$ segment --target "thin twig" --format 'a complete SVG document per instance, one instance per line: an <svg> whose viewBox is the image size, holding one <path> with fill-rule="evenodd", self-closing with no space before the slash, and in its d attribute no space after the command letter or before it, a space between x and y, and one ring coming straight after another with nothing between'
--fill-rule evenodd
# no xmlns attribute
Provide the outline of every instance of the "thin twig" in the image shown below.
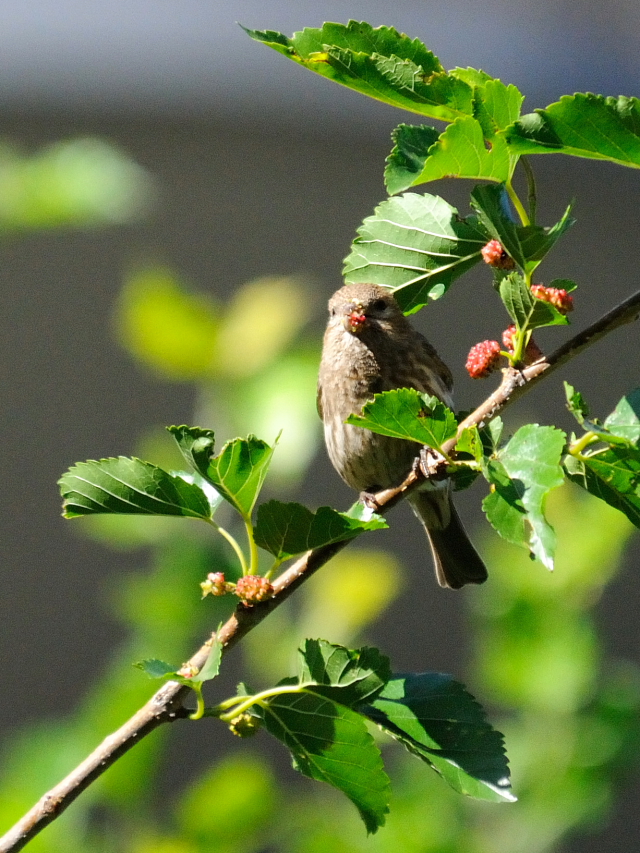
<svg viewBox="0 0 640 853"><path fill-rule="evenodd" d="M97 778L122 755L160 725L188 715L182 704L190 689L170 680L117 731L110 735L79 765L64 779L43 796L33 808L0 839L0 853L13 853L23 848L32 838L57 817ZM521 371L511 368L504 371L501 385L481 405L460 424L458 434L468 427L484 423L526 392L544 376L553 371L613 330L638 318L640 311L640 290L552 353ZM302 556L274 581L274 596L270 600L248 607L241 604L216 635L226 651L233 646L292 594L309 577L347 545L346 541L317 548ZM386 511L401 500L425 478L417 466L398 487L380 492L373 497L378 509ZM211 648L211 637L188 662L199 669L205 664ZM455 447L456 438L443 445L442 451L449 453Z"/></svg>

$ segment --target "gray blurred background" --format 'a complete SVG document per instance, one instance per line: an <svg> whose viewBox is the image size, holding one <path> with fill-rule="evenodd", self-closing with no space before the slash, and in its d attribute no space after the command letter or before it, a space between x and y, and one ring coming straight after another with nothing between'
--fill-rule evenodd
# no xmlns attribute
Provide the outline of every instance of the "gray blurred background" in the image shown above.
<svg viewBox="0 0 640 853"><path fill-rule="evenodd" d="M313 273L321 304L340 284L341 263L359 224L385 196L382 175L391 130L400 120L419 121L317 78L247 37L236 23L286 32L350 18L391 25L425 41L447 67L472 65L519 86L527 95L525 112L574 91L637 95L640 66L640 3L618 0L597 7L585 0L447 2L203 2L199 0L113 0L102 5L79 0L4 0L0 5L0 134L30 151L48 142L90 133L115 143L153 176L158 197L149 214L136 225L13 236L4 243L0 267L2 400L0 618L2 624L0 729L4 735L16 721L68 711L76 700L70 682L92 677L118 640L120 630L101 608L101 579L114 568L113 554L81 538L60 516L56 479L75 460L131 453L136 436L150 423L183 423L194 406L188 385L161 383L135 366L114 341L109 320L127 265L142 258L169 264L200 289L224 296L246 280L262 274ZM553 256L553 275L574 278L581 286L574 323L580 328L637 286L636 256L640 219L640 173L593 162L537 158L543 222L552 222L575 196L578 223ZM455 370L458 406L471 408L480 390L463 375L460 352L503 327L492 305L483 317L476 301L467 309L473 276L415 320ZM589 384L593 411L606 414L624 392L639 384L638 329L629 326L571 364L567 377L579 388ZM430 579L422 613L411 612L442 640L429 650L431 668L458 671L465 639L455 598L437 592ZM625 574L607 593L600 610L611 650L638 659L636 560L632 559ZM623 793L612 830L591 842L593 851L631 850L640 834L636 789ZM560 378L523 400L513 417L572 426L563 411ZM304 497L309 503L346 505L351 496L320 457ZM467 186L442 181L433 189L466 211ZM421 648L395 648L396 668L423 668ZM397 642L393 621L404 599L375 637L389 651ZM406 557L412 570L423 571L422 542L415 542ZM402 532L391 530L387 546L401 545ZM470 519L477 495L460 502ZM29 702L19 686L29 676ZM118 571L127 571L127 555L118 561Z"/></svg>

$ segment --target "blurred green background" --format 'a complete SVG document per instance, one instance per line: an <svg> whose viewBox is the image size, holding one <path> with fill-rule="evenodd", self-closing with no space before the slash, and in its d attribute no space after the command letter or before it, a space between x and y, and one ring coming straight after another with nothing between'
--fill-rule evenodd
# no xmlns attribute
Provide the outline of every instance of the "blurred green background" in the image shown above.
<svg viewBox="0 0 640 853"><path fill-rule="evenodd" d="M391 129L402 117L374 103L371 110L292 66L281 79L269 56L284 106L264 100L252 42L232 42L254 75L239 108L196 104L174 88L172 107L141 97L139 76L132 110L107 99L40 101L32 94L13 101L0 89L5 112L0 153L2 436L1 587L0 828L4 829L150 695L155 686L130 664L146 656L182 661L223 615L220 602L200 601L198 584L210 569L224 567L229 552L195 523L177 520L60 519L56 479L70 464L86 458L135 453L165 466L179 465L163 425L186 422L214 428L221 439L252 431L269 442L283 428L270 494L345 508L353 499L324 458L315 408L315 377L326 299L340 284L340 263L362 218L383 198L382 171ZM640 827L637 772L637 549L622 553L632 531L622 517L568 489L554 494L549 509L561 543L554 575L481 530L480 485L457 500L491 566L491 581L482 589L454 596L437 589L420 531L404 507L393 511L391 527L349 548L227 658L214 697L232 694L240 677L257 686L290 673L296 646L307 635L349 644L374 643L391 656L396 670L447 670L468 684L506 735L518 804L497 806L462 800L422 764L391 744L385 748L395 796L387 827L368 840L353 807L333 792L294 773L284 752L264 734L242 743L212 719L155 732L30 845L34 851L357 851L615 851L634 848ZM435 47L448 65L480 64L496 74L516 73L532 107L576 86L633 94L634 74L624 75L624 39L633 31L622 5L607 20L584 4L561 4L537 33L536 51L515 48L516 8L495 1L474 17L464 5L434 3L429 28L401 2L391 17L378 2L351 9L299 10L300 21L256 9L248 25L289 29L349 14L403 27ZM639 183L635 172L588 163L539 158L542 221L551 221L575 195L578 224L548 262L544 275L573 277L580 283L574 322L578 329L635 288ZM488 388L465 377L462 362L471 343L499 334L505 318L486 298L487 277L477 270L416 319L455 371L458 407L469 409ZM638 382L637 330L629 326L569 365L566 376L603 415ZM555 376L508 413L509 430L531 419L572 429ZM595 32L620 48L616 63L569 64ZM466 187L443 181L433 189L466 211ZM554 77L544 48L564 61L564 78ZM75 75L71 91L84 92L98 77ZM194 9L184 7L197 59ZM559 333L548 329L539 341L549 347Z"/></svg>

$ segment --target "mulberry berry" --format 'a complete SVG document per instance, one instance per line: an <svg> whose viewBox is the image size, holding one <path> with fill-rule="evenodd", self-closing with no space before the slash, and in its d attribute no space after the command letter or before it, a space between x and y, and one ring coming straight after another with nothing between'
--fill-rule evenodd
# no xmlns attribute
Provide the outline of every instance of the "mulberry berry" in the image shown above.
<svg viewBox="0 0 640 853"><path fill-rule="evenodd" d="M469 352L465 366L469 374L473 378L483 378L487 376L496 369L500 358L501 349L500 344L496 341L491 341L487 340L474 345Z"/></svg>

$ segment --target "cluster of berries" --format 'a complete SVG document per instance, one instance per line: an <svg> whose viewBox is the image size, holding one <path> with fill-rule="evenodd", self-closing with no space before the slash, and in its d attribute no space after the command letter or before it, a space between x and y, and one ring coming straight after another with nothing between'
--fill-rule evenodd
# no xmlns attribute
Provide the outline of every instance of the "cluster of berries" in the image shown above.
<svg viewBox="0 0 640 853"><path fill-rule="evenodd" d="M206 580L200 584L203 598L208 595L221 596L230 593L236 594L247 607L272 597L274 591L272 585L267 578L259 575L247 575L242 577L235 583L227 582L222 572L208 573Z"/></svg>
<svg viewBox="0 0 640 853"><path fill-rule="evenodd" d="M515 325L511 325L503 332L502 339L503 350L499 342L494 340L483 341L473 346L469 352L465 366L471 378L484 378L497 369L503 355L511 355L515 351L514 338L516 331ZM536 299L550 304L564 315L573 309L573 298L566 290L534 283L531 287L531 292ZM481 251L484 261L489 265L497 269L507 270L516 268L514 262L498 240L490 240ZM525 364L530 364L541 358L543 354L534 340L530 338L525 351L523 360Z"/></svg>

